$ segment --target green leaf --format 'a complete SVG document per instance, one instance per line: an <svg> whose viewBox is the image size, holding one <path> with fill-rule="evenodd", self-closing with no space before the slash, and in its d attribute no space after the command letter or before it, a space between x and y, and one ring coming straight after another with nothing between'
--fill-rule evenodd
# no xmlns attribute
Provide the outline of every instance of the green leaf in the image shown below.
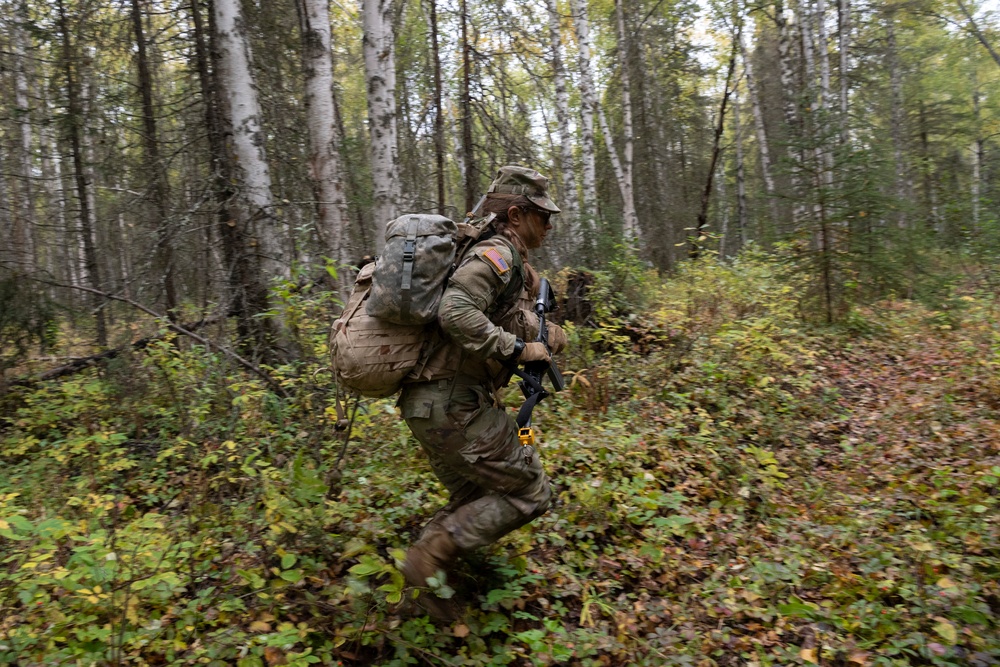
<svg viewBox="0 0 1000 667"><path fill-rule="evenodd" d="M297 561L297 557L293 554L285 554L281 560L281 567L286 570L292 568Z"/></svg>
<svg viewBox="0 0 1000 667"><path fill-rule="evenodd" d="M302 569L297 569L295 570L289 570L281 572L280 577L283 579L292 583L295 583L301 580L303 576Z"/></svg>
<svg viewBox="0 0 1000 667"><path fill-rule="evenodd" d="M382 571L383 567L370 561L359 563L349 568L349 572L354 575L360 577L367 577Z"/></svg>
<svg viewBox="0 0 1000 667"><path fill-rule="evenodd" d="M815 614L816 610L812 607L800 601L793 601L780 605L777 608L780 614L784 616L806 618L810 618Z"/></svg>

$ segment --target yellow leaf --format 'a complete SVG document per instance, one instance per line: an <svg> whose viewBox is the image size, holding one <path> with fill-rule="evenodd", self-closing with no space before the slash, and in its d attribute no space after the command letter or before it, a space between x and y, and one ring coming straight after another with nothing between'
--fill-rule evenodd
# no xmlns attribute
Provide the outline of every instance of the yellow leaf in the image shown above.
<svg viewBox="0 0 1000 667"><path fill-rule="evenodd" d="M269 623L262 621L255 621L250 624L250 632L258 632L265 633L271 631L271 626Z"/></svg>
<svg viewBox="0 0 1000 667"><path fill-rule="evenodd" d="M951 623L943 620L934 626L934 630L944 639L950 644L954 645L957 641L957 628Z"/></svg>
<svg viewBox="0 0 1000 667"><path fill-rule="evenodd" d="M800 658L808 662L817 663L816 654L816 649L812 648L808 649L804 648L799 651Z"/></svg>
<svg viewBox="0 0 1000 667"><path fill-rule="evenodd" d="M453 630L453 634L455 637L462 638L467 637L470 631L468 627L464 624L460 624L455 626Z"/></svg>
<svg viewBox="0 0 1000 667"><path fill-rule="evenodd" d="M849 663L860 665L862 666L867 665L869 656L867 652L859 650L854 650L849 654L848 659Z"/></svg>
<svg viewBox="0 0 1000 667"><path fill-rule="evenodd" d="M6 521L4 520L0 520L0 530L7 530L10 528L10 524Z"/></svg>
<svg viewBox="0 0 1000 667"><path fill-rule="evenodd" d="M941 577L936 583L937 586L941 588L957 588L955 582L948 577Z"/></svg>

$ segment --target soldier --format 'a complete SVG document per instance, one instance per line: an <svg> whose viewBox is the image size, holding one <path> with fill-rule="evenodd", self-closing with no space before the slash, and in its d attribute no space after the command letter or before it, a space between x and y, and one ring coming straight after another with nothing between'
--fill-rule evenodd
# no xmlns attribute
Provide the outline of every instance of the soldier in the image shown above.
<svg viewBox="0 0 1000 667"><path fill-rule="evenodd" d="M538 276L526 261L528 251L540 247L551 227L550 216L561 211L545 192L549 181L536 171L518 166L504 166L490 186L481 213L496 213L495 234L475 244L452 276L440 303L439 322L447 340L432 356L416 381L405 384L398 403L404 420L428 456L433 472L450 493L449 503L435 514L407 553L403 572L409 585L427 587L427 579L448 568L462 552L488 545L546 512L551 498L549 483L538 456L524 457L515 420L501 407L495 393L511 379L513 365L550 358L544 344L536 341L539 323L531 307L538 290ZM439 620L453 617L456 609L448 602L425 590L418 599L418 605ZM566 345L566 336L557 325L548 324L551 349L556 354Z"/></svg>

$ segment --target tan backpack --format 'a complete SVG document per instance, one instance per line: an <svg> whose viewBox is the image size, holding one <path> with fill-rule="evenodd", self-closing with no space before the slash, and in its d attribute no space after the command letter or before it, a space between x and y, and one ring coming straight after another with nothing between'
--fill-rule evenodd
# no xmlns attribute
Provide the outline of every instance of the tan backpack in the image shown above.
<svg viewBox="0 0 1000 667"><path fill-rule="evenodd" d="M373 398L387 397L399 391L404 380L412 372L416 377L431 355L444 340L437 324L437 307L450 275L473 245L491 229L494 215L469 223L457 223L437 215L409 214L396 219L387 225L386 246L378 260L363 267L357 277L351 294L340 317L334 322L330 336L332 366L338 386L345 391Z"/></svg>

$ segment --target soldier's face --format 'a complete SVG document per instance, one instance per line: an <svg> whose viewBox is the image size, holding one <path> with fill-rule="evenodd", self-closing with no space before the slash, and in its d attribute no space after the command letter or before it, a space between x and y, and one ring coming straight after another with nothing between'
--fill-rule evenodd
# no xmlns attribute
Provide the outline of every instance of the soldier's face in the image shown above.
<svg viewBox="0 0 1000 667"><path fill-rule="evenodd" d="M528 249L538 249L544 241L548 231L552 229L549 212L530 207L511 207L508 211L508 217L517 234Z"/></svg>

